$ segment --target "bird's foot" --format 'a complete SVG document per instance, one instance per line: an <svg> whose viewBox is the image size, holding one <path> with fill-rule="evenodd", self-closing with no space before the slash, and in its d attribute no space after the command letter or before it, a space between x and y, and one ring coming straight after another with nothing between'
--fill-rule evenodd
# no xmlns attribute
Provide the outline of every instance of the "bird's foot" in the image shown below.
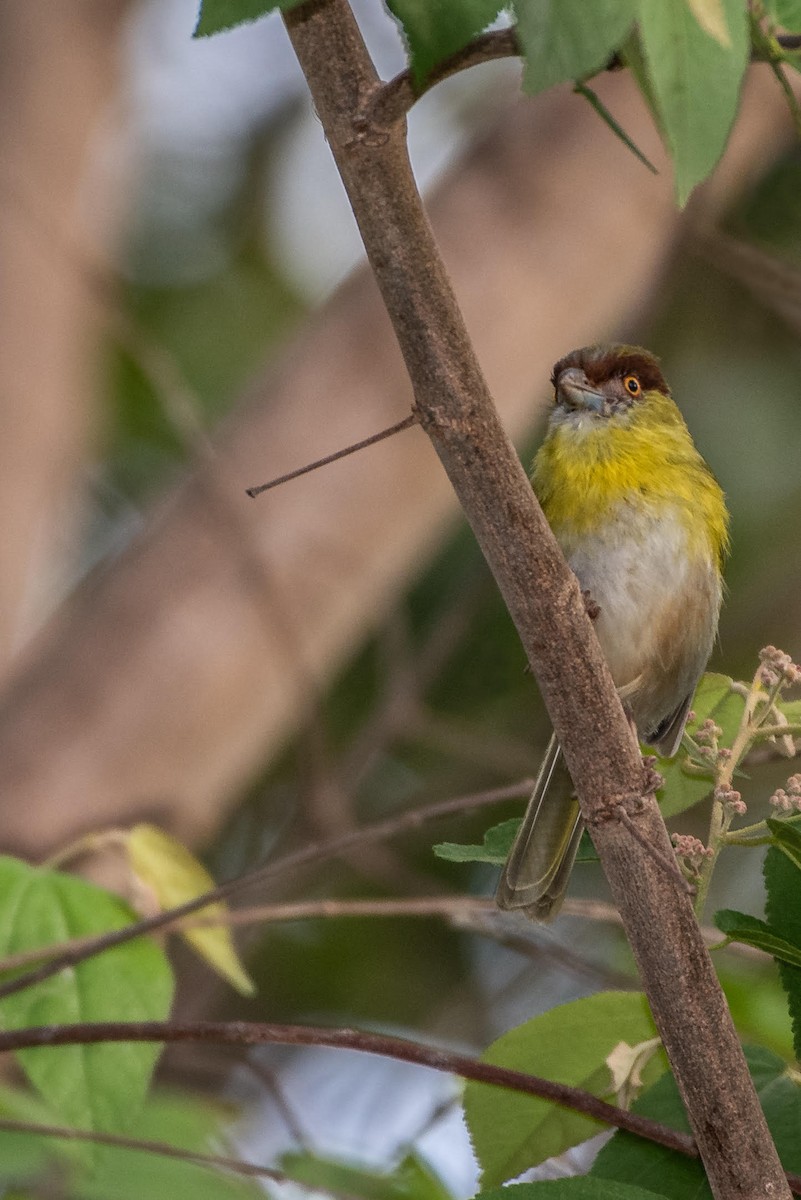
<svg viewBox="0 0 801 1200"><path fill-rule="evenodd" d="M653 755L642 755L642 762L644 773L643 795L649 795L653 794L664 785L664 777L654 768L658 758Z"/></svg>
<svg viewBox="0 0 801 1200"><path fill-rule="evenodd" d="M601 608L594 599L589 589L582 589L581 593L585 608L590 620L594 622L600 614Z"/></svg>

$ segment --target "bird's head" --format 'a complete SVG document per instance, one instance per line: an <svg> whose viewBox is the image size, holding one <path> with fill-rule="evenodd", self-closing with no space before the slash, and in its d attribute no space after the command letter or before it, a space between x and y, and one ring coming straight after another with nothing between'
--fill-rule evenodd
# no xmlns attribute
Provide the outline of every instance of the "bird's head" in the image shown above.
<svg viewBox="0 0 801 1200"><path fill-rule="evenodd" d="M670 391L661 372L658 361L650 352L639 347L624 345L595 345L573 351L558 361L554 367L551 379L554 389L555 407L551 416L551 424L599 424L606 421L627 422L643 407L670 397Z"/></svg>

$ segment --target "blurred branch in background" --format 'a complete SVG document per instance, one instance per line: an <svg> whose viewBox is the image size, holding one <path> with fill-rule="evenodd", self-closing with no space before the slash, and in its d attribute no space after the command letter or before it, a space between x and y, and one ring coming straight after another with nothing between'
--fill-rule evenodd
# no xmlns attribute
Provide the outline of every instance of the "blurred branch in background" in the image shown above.
<svg viewBox="0 0 801 1200"><path fill-rule="evenodd" d="M413 431L253 502L233 494L229 505L271 584L271 602L281 618L267 631L262 607L242 580L242 540L222 527L200 470L161 505L136 543L82 586L20 662L0 708L0 785L18 798L4 830L8 844L30 847L58 843L76 829L156 811L182 836L205 837L254 771L309 706L310 690L330 676L429 554L453 515L452 498L430 451ZM472 334L507 425L517 438L530 427L552 360L565 346L587 341L632 319L660 274L676 228L667 178L653 179L571 95L558 93L511 109L441 186L429 209ZM344 286L285 355L248 393L239 413L221 433L214 469L228 486L280 474L396 421L408 411L410 396L398 354L372 285L362 274ZM787 133L781 101L764 74L754 73L735 141L705 198L712 215L780 151ZM627 129L656 158L655 135L623 75L599 81L605 104L626 116ZM588 179L593 179L594 206L583 203ZM604 278L604 289L582 287L587 278ZM536 329L536 343L520 335Z"/></svg>
<svg viewBox="0 0 801 1200"><path fill-rule="evenodd" d="M0 542L0 670L4 670L65 588L82 530L82 476L99 415L97 356L99 337L96 308L80 274L27 221L14 193L20 184L40 197L57 229L69 230L79 254L87 252L90 243L113 238L114 198L104 192L105 180L90 177L91 145L118 85L117 64L121 19L128 7L125 0L80 0L72 4L53 4L45 0L31 0L23 4L4 4L0 17L3 68L0 74L0 394L0 510L3 514L3 536Z"/></svg>

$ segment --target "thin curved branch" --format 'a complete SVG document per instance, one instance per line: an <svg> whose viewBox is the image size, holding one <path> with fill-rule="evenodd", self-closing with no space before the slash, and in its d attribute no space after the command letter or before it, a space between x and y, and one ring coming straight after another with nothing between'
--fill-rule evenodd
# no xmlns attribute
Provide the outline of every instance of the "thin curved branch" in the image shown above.
<svg viewBox="0 0 801 1200"><path fill-rule="evenodd" d="M148 933L168 928L183 918L221 900L271 879L284 871L337 856L355 847L382 841L399 833L416 829L430 820L465 812L488 805L527 795L533 787L533 780L526 778L514 784L436 803L421 809L407 811L395 817L350 831L339 837L322 842L316 842L259 867L175 907L95 938L82 940L59 953L40 967L0 985L0 999L19 992L87 959Z"/></svg>
<svg viewBox="0 0 801 1200"><path fill-rule="evenodd" d="M447 78L464 70L498 59L520 56L522 52L515 27L485 32L436 66L422 83L416 83L411 69L406 69L374 90L355 122L359 135L366 138L379 136L403 119L417 101L435 86ZM801 49L801 34L782 34L775 39L784 51L795 51ZM619 55L615 53L601 70L606 71L620 70L624 65ZM765 55L753 50L752 61L768 61Z"/></svg>
<svg viewBox="0 0 801 1200"><path fill-rule="evenodd" d="M345 1028L333 1028L251 1022L204 1022L187 1023L145 1022L138 1023L106 1022L28 1028L0 1033L0 1052L55 1045L85 1045L109 1042L135 1042L196 1043L243 1046L278 1044L312 1046L354 1050L426 1067L474 1081L515 1091L549 1101L582 1113L612 1127L620 1128L690 1157L698 1158L698 1150L692 1137L652 1120L616 1107L586 1091L522 1072L490 1064L461 1054L396 1037Z"/></svg>

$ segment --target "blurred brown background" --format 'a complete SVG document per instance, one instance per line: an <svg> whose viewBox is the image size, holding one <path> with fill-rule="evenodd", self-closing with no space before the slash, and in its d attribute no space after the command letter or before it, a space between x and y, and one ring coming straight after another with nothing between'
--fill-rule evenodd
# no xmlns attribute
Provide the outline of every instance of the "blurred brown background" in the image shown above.
<svg viewBox="0 0 801 1200"><path fill-rule="evenodd" d="M252 501L243 490L401 420L412 400L390 329L360 256L357 235L280 21L274 17L209 41L192 42L193 0L30 0L0 7L0 490L4 528L0 546L0 776L3 848L38 858L87 829L153 818L206 854L218 876L235 875L279 846L338 834L363 821L531 774L546 736L544 715L515 637L424 436L416 429ZM716 669L749 675L765 642L798 656L801 385L801 159L784 101L766 67L752 68L733 140L723 164L682 215L673 206L670 172L654 131L625 73L597 80L598 93L661 172L652 177L567 86L534 101L519 98L517 65L499 62L443 84L417 107L409 124L414 160L444 254L501 414L526 456L535 444L552 362L574 346L609 337L641 341L661 355L678 402L731 501L734 545ZM424 1027L473 1048L532 1007L528 971L548 980L540 1008L631 971L624 948L568 918L569 935L514 926L520 950L429 922L331 922L277 927L249 949L262 989L252 1013ZM296 878L280 895L422 894L491 889L491 875L443 866L430 853L431 838L476 836L489 819L478 818ZM788 1036L770 972L753 980L733 971L729 990L742 1025L784 1049ZM401 40L378 0L355 6L384 76L403 67ZM427 1090L404 1127L355 1147L391 1155L442 1096ZM753 802L762 803L784 770L770 763L753 776ZM442 1163L456 1188L469 1186L469 1153ZM758 904L758 883L737 870L737 908ZM588 867L577 888L596 894L603 884ZM210 985L196 1012L224 1003Z"/></svg>

